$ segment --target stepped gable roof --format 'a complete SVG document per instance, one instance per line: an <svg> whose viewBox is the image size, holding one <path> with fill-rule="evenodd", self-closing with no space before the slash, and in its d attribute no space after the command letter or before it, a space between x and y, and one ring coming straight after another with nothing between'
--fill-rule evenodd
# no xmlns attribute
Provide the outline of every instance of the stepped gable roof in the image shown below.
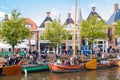
<svg viewBox="0 0 120 80"><path fill-rule="evenodd" d="M109 24L109 25L119 20L120 20L120 9L118 9L118 4L115 4L114 7L114 12L109 19L108 18L107 24Z"/></svg>
<svg viewBox="0 0 120 80"><path fill-rule="evenodd" d="M40 26L40 28L44 28L45 26L45 22L49 21L52 22L53 21L50 16L50 12L47 12L47 16Z"/></svg>
<svg viewBox="0 0 120 80"><path fill-rule="evenodd" d="M68 13L68 17L64 24L64 25L71 24L69 23L74 24L74 22L72 18L71 17L71 13Z"/></svg>
<svg viewBox="0 0 120 80"><path fill-rule="evenodd" d="M92 10L87 19L88 21L90 18L90 16L94 16L97 15L99 19L103 20L101 16L95 11L95 7L92 7Z"/></svg>

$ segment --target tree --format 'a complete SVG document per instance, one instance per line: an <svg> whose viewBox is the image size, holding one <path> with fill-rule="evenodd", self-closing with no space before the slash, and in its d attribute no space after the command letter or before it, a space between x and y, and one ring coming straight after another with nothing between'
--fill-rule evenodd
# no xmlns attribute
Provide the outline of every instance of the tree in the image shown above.
<svg viewBox="0 0 120 80"><path fill-rule="evenodd" d="M120 21L119 19L116 23L115 28L114 35L113 33L114 37L120 37Z"/></svg>
<svg viewBox="0 0 120 80"><path fill-rule="evenodd" d="M93 41L96 39L106 39L107 37L106 30L107 32L108 27L106 23L104 22L106 21L100 20L99 21L98 16L91 16L90 19L85 21L86 20L82 20L82 21L80 25L81 26L80 30L80 34L81 38L86 39L88 39L92 44L92 53L93 51Z"/></svg>
<svg viewBox="0 0 120 80"><path fill-rule="evenodd" d="M7 43L11 45L12 45L13 51L14 51L15 44L16 45L19 43L23 42L23 40L31 36L31 32L30 31L26 26L25 18L18 17L20 16L20 13L17 12L17 10L13 10L11 14L11 19L6 21L3 21L2 25L1 26L1 34L3 42Z"/></svg>
<svg viewBox="0 0 120 80"><path fill-rule="evenodd" d="M54 47L58 46L56 47L60 46L61 43L66 40L66 31L63 25L60 24L60 21L59 21L55 19L55 21L54 19L52 23L49 22L46 24L45 33L44 33L46 40L50 40L49 41L52 45ZM57 48L57 50L58 50L58 49Z"/></svg>
<svg viewBox="0 0 120 80"><path fill-rule="evenodd" d="M0 32L1 33L1 21L0 23ZM1 40L2 39L1 34L0 33L0 39Z"/></svg>

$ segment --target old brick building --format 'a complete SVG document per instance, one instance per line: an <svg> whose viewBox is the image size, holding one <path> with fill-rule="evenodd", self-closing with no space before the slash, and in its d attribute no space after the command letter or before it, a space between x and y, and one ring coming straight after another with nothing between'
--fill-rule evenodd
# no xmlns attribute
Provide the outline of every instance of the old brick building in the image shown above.
<svg viewBox="0 0 120 80"><path fill-rule="evenodd" d="M109 34L108 33L109 39L109 40L108 44L109 42L108 46L112 46L112 47L120 49L120 38L113 38L113 34L115 29L115 26L114 26L116 23L116 21L120 20L120 13L119 4L114 4L114 10L113 14L112 14L107 22L107 23L109 26L108 32Z"/></svg>

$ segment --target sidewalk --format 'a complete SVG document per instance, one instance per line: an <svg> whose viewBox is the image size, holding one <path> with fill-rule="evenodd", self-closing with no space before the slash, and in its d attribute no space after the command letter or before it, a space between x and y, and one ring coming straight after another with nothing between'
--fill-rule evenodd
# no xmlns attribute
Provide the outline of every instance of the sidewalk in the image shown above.
<svg viewBox="0 0 120 80"><path fill-rule="evenodd" d="M101 57L101 58L105 57L103 58L109 58L107 57L111 55L111 58L116 58L118 53L110 53L112 54L107 53L103 53ZM71 55L67 54L60 54L60 58L63 59L69 59ZM55 54L48 54L48 58L51 60L56 60L56 58ZM92 54L92 58L97 59L98 58L97 54ZM84 55L79 55L81 59L82 58L89 59ZM91 57L91 56L90 55L90 57Z"/></svg>

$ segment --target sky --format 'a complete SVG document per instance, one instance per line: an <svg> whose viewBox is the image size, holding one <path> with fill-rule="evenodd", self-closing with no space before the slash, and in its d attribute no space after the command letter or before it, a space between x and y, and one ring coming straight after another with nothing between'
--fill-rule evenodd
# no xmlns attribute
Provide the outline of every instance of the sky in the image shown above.
<svg viewBox="0 0 120 80"><path fill-rule="evenodd" d="M51 12L51 15L50 15L52 19L59 18L60 18L61 22L64 23L67 18L67 14L70 13L71 13L72 18L75 19L73 18L74 14L74 0L0 0L0 21L4 18L4 14L8 14L10 16L12 10L16 9L18 10L16 11L21 13L21 17L28 18L29 18L37 24L37 26L40 26L43 21L46 17L46 12ZM78 17L78 13L81 8L82 18L85 19L86 19L90 13L92 7L96 7L96 12L106 21L108 20L113 13L114 11L114 4L118 3L120 7L120 0L77 0L77 19Z"/></svg>

